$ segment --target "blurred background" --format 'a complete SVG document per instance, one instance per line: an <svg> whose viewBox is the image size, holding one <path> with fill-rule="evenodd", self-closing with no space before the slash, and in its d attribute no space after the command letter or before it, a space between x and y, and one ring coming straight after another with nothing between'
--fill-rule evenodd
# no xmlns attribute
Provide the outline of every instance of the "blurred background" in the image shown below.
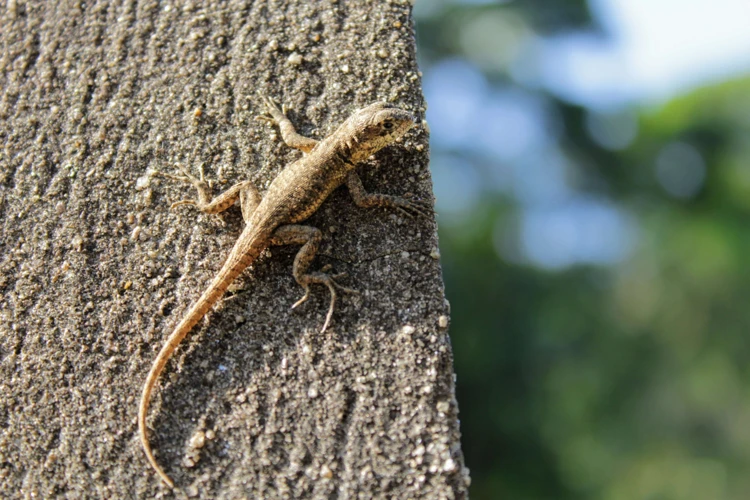
<svg viewBox="0 0 750 500"><path fill-rule="evenodd" d="M416 0L414 11L432 138L431 166L435 183L444 275L452 310L451 326L464 452L472 477L472 499L750 499L750 3L746 0L540 0L506 1Z"/></svg>

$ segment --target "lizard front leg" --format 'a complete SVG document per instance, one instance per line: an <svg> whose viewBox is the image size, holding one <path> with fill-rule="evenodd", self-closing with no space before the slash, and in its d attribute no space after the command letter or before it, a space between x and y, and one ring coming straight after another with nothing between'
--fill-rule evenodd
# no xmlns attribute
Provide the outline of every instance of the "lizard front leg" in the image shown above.
<svg viewBox="0 0 750 500"><path fill-rule="evenodd" d="M177 168L182 172L182 176L163 173L158 174L168 178L192 184L198 190L198 200L186 199L172 203L170 209L183 205L194 205L201 211L208 214L217 214L226 210L239 199L244 222L248 222L261 200L260 194L256 187L249 181L239 182L217 196L213 197L209 186L204 177L203 169L200 170L200 178L195 178L181 166Z"/></svg>
<svg viewBox="0 0 750 500"><path fill-rule="evenodd" d="M413 216L412 212L425 217L429 218L428 211L432 210L431 206L424 202L411 200L406 198L395 196L380 194L367 193L358 174L353 170L348 173L346 183L348 188L356 205L364 208L375 207L386 207L395 208L409 217Z"/></svg>
<svg viewBox="0 0 750 500"><path fill-rule="evenodd" d="M279 126L283 141L290 147L301 150L305 153L309 153L317 144L317 140L300 135L296 130L294 126L286 116L286 109L283 105L281 111L271 98L265 97L264 100L267 112L270 116L261 115L256 118Z"/></svg>
<svg viewBox="0 0 750 500"><path fill-rule="evenodd" d="M291 307L295 308L304 302L310 297L310 284L322 284L327 286L331 293L330 306L321 332L325 331L330 323L334 309L337 296L336 288L346 293L357 293L356 291L342 286L335 281L344 275L329 275L323 270L316 272L307 272L310 264L315 256L322 238L322 234L320 230L314 227L299 225L284 225L276 229L271 239L271 245L302 245L295 258L293 266L293 275L295 279L305 291L304 296Z"/></svg>

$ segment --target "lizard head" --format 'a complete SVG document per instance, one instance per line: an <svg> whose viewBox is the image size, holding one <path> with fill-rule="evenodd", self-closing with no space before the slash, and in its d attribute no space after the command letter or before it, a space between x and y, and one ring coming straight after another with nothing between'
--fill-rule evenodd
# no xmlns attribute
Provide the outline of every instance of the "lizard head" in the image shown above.
<svg viewBox="0 0 750 500"><path fill-rule="evenodd" d="M414 124L414 118L410 113L386 103L381 102L370 105L355 112L350 117L341 127L346 127L348 133L344 135L347 139L345 143L341 145L344 151L354 164L364 160L382 148L388 145L405 134Z"/></svg>

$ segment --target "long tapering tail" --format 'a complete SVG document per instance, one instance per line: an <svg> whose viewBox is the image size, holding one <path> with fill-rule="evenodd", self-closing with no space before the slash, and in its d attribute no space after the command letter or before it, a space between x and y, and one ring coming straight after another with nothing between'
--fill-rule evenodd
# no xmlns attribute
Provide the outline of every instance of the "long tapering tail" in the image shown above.
<svg viewBox="0 0 750 500"><path fill-rule="evenodd" d="M146 422L152 391L164 367L179 344L215 303L219 301L233 280L252 263L266 245L258 243L264 239L244 232L219 272L210 285L175 328L158 354L145 381L138 413L138 428L143 449L151 465L165 483L173 488L175 484L158 464L152 452L148 439L148 431Z"/></svg>

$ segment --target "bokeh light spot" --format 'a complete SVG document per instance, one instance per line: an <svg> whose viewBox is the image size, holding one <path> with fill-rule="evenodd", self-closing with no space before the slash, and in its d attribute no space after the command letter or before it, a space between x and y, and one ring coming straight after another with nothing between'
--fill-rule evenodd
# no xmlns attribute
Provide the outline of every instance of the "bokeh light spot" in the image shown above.
<svg viewBox="0 0 750 500"><path fill-rule="evenodd" d="M664 147L656 159L656 177L662 187L672 196L676 198L686 199L695 196L702 186L706 176L706 167L702 156L692 145L682 142L675 142Z"/></svg>

